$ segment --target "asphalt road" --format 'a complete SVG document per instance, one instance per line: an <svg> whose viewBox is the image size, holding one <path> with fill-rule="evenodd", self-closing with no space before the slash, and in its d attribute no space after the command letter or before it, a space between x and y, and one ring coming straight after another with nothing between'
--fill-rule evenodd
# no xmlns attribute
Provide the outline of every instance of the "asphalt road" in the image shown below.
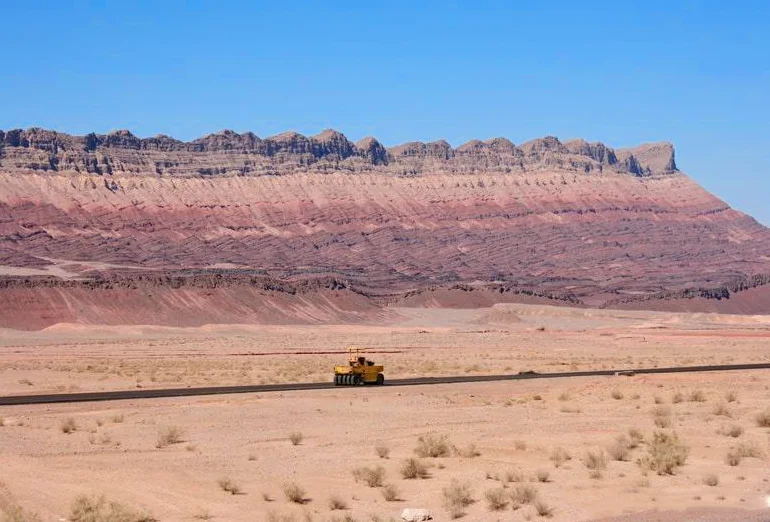
<svg viewBox="0 0 770 522"><path fill-rule="evenodd" d="M336 386L330 381L320 383L300 383L203 387L156 389L138 389L114 391L50 394L16 395L0 397L0 406L82 402L196 396L245 393L261 393L293 391L355 388L351 386ZM728 371L741 371L770 369L770 363L718 365L636 369L600 370L547 373L528 373L493 375L430 377L386 380L385 386L412 386L522 380L529 379L544 379L625 375L682 373Z"/></svg>

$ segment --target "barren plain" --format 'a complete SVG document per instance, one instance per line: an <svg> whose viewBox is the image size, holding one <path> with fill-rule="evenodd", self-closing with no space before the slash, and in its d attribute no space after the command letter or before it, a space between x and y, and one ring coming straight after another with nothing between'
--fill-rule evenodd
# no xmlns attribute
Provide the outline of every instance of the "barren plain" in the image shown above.
<svg viewBox="0 0 770 522"><path fill-rule="evenodd" d="M403 387L349 387L328 390L0 408L0 511L37 513L41 520L68 520L80 495L107 499L103 508L143 513L127 520L318 521L397 521L404 507L427 508L439 522L458 515L469 521L551 520L555 521L634 520L767 520L770 491L770 390L770 370L669 375L645 375ZM467 309L391 308L391 321L377 325L233 325L187 328L59 324L39 331L2 330L0 339L0 395L13 394L251 383L328 381L349 343L368 347L372 358L386 365L387 377L642 367L769 361L770 317L599 310L500 303L491 308Z"/></svg>

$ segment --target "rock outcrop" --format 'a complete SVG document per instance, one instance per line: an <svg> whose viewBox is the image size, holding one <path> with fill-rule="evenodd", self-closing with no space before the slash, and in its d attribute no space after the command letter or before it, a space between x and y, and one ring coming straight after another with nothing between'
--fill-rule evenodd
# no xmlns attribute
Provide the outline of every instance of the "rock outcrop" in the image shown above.
<svg viewBox="0 0 770 522"><path fill-rule="evenodd" d="M255 271L287 282L331 276L347 282L347 290L384 303L406 292L470 283L485 285L504 295L532 295L572 304L655 307L659 299L726 299L743 290L732 283L770 272L770 231L707 192L676 168L673 148L668 142L615 150L603 144L546 137L517 146L504 138L471 141L453 149L446 141L417 142L386 148L373 137L354 143L332 129L311 137L292 132L266 138L226 130L186 143L163 135L141 139L126 131L75 136L39 129L0 131L0 269L9 276L49 273L91 280L137 269L180 275L199 270ZM462 286L451 292L470 292L475 288Z"/></svg>

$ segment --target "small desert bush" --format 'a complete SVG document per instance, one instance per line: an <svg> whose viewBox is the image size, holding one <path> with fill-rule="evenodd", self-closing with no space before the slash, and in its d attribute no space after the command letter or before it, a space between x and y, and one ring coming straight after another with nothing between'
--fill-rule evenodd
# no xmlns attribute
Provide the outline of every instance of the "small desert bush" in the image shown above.
<svg viewBox="0 0 770 522"><path fill-rule="evenodd" d="M624 397L624 395L620 390L616 389L612 391L611 395L613 399L618 400L622 400Z"/></svg>
<svg viewBox="0 0 770 522"><path fill-rule="evenodd" d="M629 461L631 442L625 435L619 435L616 439L607 449L609 456L616 461Z"/></svg>
<svg viewBox="0 0 770 522"><path fill-rule="evenodd" d="M395 484L386 484L381 490L383 497L386 501L391 502L398 501L400 498L400 492Z"/></svg>
<svg viewBox="0 0 770 522"><path fill-rule="evenodd" d="M750 458L761 458L763 455L761 450L759 446L754 442L743 442L737 446L736 450L741 457Z"/></svg>
<svg viewBox="0 0 770 522"><path fill-rule="evenodd" d="M487 502L488 508L492 511L500 511L504 509L508 506L509 500L508 494L504 488L495 488L486 491L484 495Z"/></svg>
<svg viewBox="0 0 770 522"><path fill-rule="evenodd" d="M535 477L538 482L545 483L550 482L550 473L546 470L539 470L535 472Z"/></svg>
<svg viewBox="0 0 770 522"><path fill-rule="evenodd" d="M675 433L670 433L662 431L656 431L653 435L653 439L648 446L648 454L646 458L641 460L640 463L660 475L673 475L677 468L685 464L689 453L689 447L679 439Z"/></svg>
<svg viewBox="0 0 770 522"><path fill-rule="evenodd" d="M521 440L518 440L514 441L514 446L516 450L521 451L522 451L526 450L527 446L526 442Z"/></svg>
<svg viewBox="0 0 770 522"><path fill-rule="evenodd" d="M352 472L354 479L358 482L364 482L370 487L382 487L385 475L385 469L381 466L371 468L367 467L361 467L355 468Z"/></svg>
<svg viewBox="0 0 770 522"><path fill-rule="evenodd" d="M601 450L593 451L590 450L584 455L583 462L588 469L597 470L601 470L606 469L607 463L607 457L605 453Z"/></svg>
<svg viewBox="0 0 770 522"><path fill-rule="evenodd" d="M671 409L666 406L658 406L653 409L653 413L654 421L655 425L660 428L665 428L670 427L671 423Z"/></svg>
<svg viewBox="0 0 770 522"><path fill-rule="evenodd" d="M719 479L717 475L715 474L709 474L703 477L703 483L709 486L714 487L718 485L719 483Z"/></svg>
<svg viewBox="0 0 770 522"><path fill-rule="evenodd" d="M524 504L532 504L536 499L538 495L536 489L527 485L518 485L510 491L509 497L514 507L523 505Z"/></svg>
<svg viewBox="0 0 770 522"><path fill-rule="evenodd" d="M644 437L642 433L639 429L633 427L628 430L629 442L629 449L635 449L644 441Z"/></svg>
<svg viewBox="0 0 770 522"><path fill-rule="evenodd" d="M110 420L114 423L123 423L124 421L124 415L122 414L116 414L112 416Z"/></svg>
<svg viewBox="0 0 770 522"><path fill-rule="evenodd" d="M567 401L571 399L570 395L567 391L563 391L558 397L558 400L561 401Z"/></svg>
<svg viewBox="0 0 770 522"><path fill-rule="evenodd" d="M719 433L723 435L731 437L736 438L740 437L744 431L740 425L734 424L730 426L725 426L720 429Z"/></svg>
<svg viewBox="0 0 770 522"><path fill-rule="evenodd" d="M684 401L684 395L680 392L676 392L672 397L672 401L670 401L674 404L678 404Z"/></svg>
<svg viewBox="0 0 770 522"><path fill-rule="evenodd" d="M426 466L417 458L409 458L404 461L400 469L401 476L405 479L424 479L430 477Z"/></svg>
<svg viewBox="0 0 770 522"><path fill-rule="evenodd" d="M290 482L283 485L283 492L287 500L294 503L300 504L304 504L306 501L306 491L301 486L294 482Z"/></svg>
<svg viewBox="0 0 770 522"><path fill-rule="evenodd" d="M507 485L507 483L516 483L524 481L524 476L520 472L514 471L507 471L504 476L504 481Z"/></svg>
<svg viewBox="0 0 770 522"><path fill-rule="evenodd" d="M176 426L167 426L159 431L156 447L160 449L171 445L183 442L184 432L182 429Z"/></svg>
<svg viewBox="0 0 770 522"><path fill-rule="evenodd" d="M471 443L464 447L460 448L454 447L453 449L455 454L460 457L467 458L474 458L480 456L481 454L473 443Z"/></svg>
<svg viewBox="0 0 770 522"><path fill-rule="evenodd" d="M379 458L381 458L385 459L389 458L390 452L390 451L389 447L384 444L380 443L375 446L375 451Z"/></svg>
<svg viewBox="0 0 770 522"><path fill-rule="evenodd" d="M63 433L67 434L72 433L77 430L77 425L75 419L72 417L68 417L62 421L60 428Z"/></svg>
<svg viewBox="0 0 770 522"><path fill-rule="evenodd" d="M343 510L348 509L348 505L340 496L336 495L332 495L329 499L328 504L330 510Z"/></svg>
<svg viewBox="0 0 770 522"><path fill-rule="evenodd" d="M42 522L40 516L35 513L27 511L16 505L11 505L2 513L1 522Z"/></svg>
<svg viewBox="0 0 770 522"><path fill-rule="evenodd" d="M725 400L729 403L736 402L738 397L737 396L737 392L736 392L732 390L726 392L725 396Z"/></svg>
<svg viewBox="0 0 770 522"><path fill-rule="evenodd" d="M538 516L542 517L549 518L553 516L553 509L542 501L543 500L539 500L535 502L534 507L538 515Z"/></svg>
<svg viewBox="0 0 770 522"><path fill-rule="evenodd" d="M740 453L734 449L729 449L725 457L725 462L730 466L738 466L742 459Z"/></svg>
<svg viewBox="0 0 770 522"><path fill-rule="evenodd" d="M664 402L663 398L658 395L655 395L653 399L654 399L654 403L657 405L665 403Z"/></svg>
<svg viewBox="0 0 770 522"><path fill-rule="evenodd" d="M565 462L571 459L571 455L564 449L560 447L557 447L551 452L550 459L553 463L554 467L558 468Z"/></svg>
<svg viewBox="0 0 770 522"><path fill-rule="evenodd" d="M300 432L291 432L288 437L292 445L296 446L300 444L304 438L303 434Z"/></svg>
<svg viewBox="0 0 770 522"><path fill-rule="evenodd" d="M6 424L4 424L5 421L3 417L1 415L0 417L0 427L2 427Z"/></svg>
<svg viewBox="0 0 770 522"><path fill-rule="evenodd" d="M157 522L156 518L144 512L139 512L115 502L107 502L105 497L92 497L81 495L76 498L72 505L68 519L71 522Z"/></svg>
<svg viewBox="0 0 770 522"><path fill-rule="evenodd" d="M418 457L423 458L428 458L449 457L451 449L447 437L443 435L428 435L419 437L417 447L413 450Z"/></svg>
<svg viewBox="0 0 770 522"><path fill-rule="evenodd" d="M465 513L465 508L474 502L472 492L469 484L461 482L453 478L449 485L442 490L442 503L452 519L461 518Z"/></svg>
<svg viewBox="0 0 770 522"><path fill-rule="evenodd" d="M224 491L233 495L241 494L242 492L241 487L229 477L221 477L217 482L218 486Z"/></svg>
<svg viewBox="0 0 770 522"><path fill-rule="evenodd" d="M756 422L759 427L763 427L767 428L770 427L770 409L764 411L759 413L756 417Z"/></svg>
<svg viewBox="0 0 770 522"><path fill-rule="evenodd" d="M719 416L732 417L732 414L729 409L725 403L719 403L713 407L713 414Z"/></svg>
<svg viewBox="0 0 770 522"><path fill-rule="evenodd" d="M694 390L689 394L688 399L691 402L706 402L706 398L705 393L701 390Z"/></svg>

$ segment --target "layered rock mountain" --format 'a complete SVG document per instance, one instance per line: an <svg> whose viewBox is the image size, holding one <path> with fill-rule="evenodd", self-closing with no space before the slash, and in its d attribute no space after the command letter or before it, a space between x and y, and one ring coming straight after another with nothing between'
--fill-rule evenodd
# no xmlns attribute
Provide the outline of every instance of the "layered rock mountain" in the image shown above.
<svg viewBox="0 0 770 522"><path fill-rule="evenodd" d="M136 280L136 292L154 292L167 278L189 288L203 288L213 274L219 286L253 285L267 277L291 285L310 280L328 281L311 292L349 292L381 305L452 290L462 295L485 293L499 300L528 296L576 305L660 308L675 301L716 310L752 294L751 304L737 307L742 312L770 311L770 298L761 297L770 268L770 232L750 217L734 210L677 169L673 145L658 143L617 150L600 143L546 137L515 145L507 139L474 140L455 148L443 140L386 147L372 137L354 143L332 129L308 138L292 131L268 138L225 130L186 143L166 136L140 139L127 131L75 136L39 129L0 131L0 263L6 276L0 294L0 308L9 310L22 287L29 304L35 301L31 287L56 288L60 299L76 309L78 300L60 295L87 283L104 292L114 278ZM85 320L71 309L63 320ZM232 320L260 321L252 315L236 316ZM289 292L272 288L264 292Z"/></svg>

